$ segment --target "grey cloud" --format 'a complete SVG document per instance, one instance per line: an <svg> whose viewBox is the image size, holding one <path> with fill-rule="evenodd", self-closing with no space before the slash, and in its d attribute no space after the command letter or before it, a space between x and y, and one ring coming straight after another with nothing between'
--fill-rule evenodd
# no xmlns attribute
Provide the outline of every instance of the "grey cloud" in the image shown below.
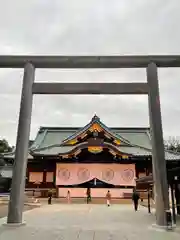
<svg viewBox="0 0 180 240"><path fill-rule="evenodd" d="M0 54L57 54L75 55L140 54L180 54L180 33L178 29L180 5L178 0L169 1L165 0L138 0L134 1L128 0L121 1L117 0L108 1L100 0L67 0L55 1L42 0L36 1L8 0L0 4ZM149 126L147 97L140 96L136 97L129 96L34 96L31 134L33 139L40 125L73 126L82 126L87 123L95 112L102 120L109 126ZM1 104L0 119L0 136L8 138L11 143L15 143L23 72L19 69L15 70L4 70L0 71L0 100ZM40 70L36 70L36 81L87 82L115 82L146 81L145 70L123 70L101 70ZM179 91L179 83L180 69L160 69L159 73L164 135L179 135L180 100Z"/></svg>

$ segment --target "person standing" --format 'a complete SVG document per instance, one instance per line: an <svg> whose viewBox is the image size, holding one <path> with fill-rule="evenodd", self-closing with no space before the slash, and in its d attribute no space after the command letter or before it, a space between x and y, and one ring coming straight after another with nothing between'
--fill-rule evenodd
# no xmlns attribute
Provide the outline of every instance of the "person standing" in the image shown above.
<svg viewBox="0 0 180 240"><path fill-rule="evenodd" d="M134 189L132 196L132 200L134 204L134 210L137 211L138 209L138 204L140 197L139 193L135 190L137 189Z"/></svg>
<svg viewBox="0 0 180 240"><path fill-rule="evenodd" d="M109 190L108 191L106 195L106 199L107 205L109 208L111 201L111 194Z"/></svg>
<svg viewBox="0 0 180 240"><path fill-rule="evenodd" d="M52 190L49 190L48 195L48 204L51 205L52 203L52 197L53 193L52 195Z"/></svg>
<svg viewBox="0 0 180 240"><path fill-rule="evenodd" d="M67 199L68 205L71 201L70 191L68 189L67 194Z"/></svg>
<svg viewBox="0 0 180 240"><path fill-rule="evenodd" d="M91 203L91 192L90 188L87 188L86 197L87 195L87 205L90 201Z"/></svg>

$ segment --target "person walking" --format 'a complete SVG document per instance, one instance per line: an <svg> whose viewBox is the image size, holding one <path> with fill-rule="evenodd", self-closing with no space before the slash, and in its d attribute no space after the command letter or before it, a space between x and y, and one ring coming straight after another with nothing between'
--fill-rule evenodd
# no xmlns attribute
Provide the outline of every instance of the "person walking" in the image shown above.
<svg viewBox="0 0 180 240"><path fill-rule="evenodd" d="M108 208L110 206L111 200L111 194L109 190L108 191L106 195L106 201Z"/></svg>
<svg viewBox="0 0 180 240"><path fill-rule="evenodd" d="M134 189L132 196L132 200L134 204L134 210L137 211L138 209L138 205L140 197L139 193L135 190L137 189Z"/></svg>

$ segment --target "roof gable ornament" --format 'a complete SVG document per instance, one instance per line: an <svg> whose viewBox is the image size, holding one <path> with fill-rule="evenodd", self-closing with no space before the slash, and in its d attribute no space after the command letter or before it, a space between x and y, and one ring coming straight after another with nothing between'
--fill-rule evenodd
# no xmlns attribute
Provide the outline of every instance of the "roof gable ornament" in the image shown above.
<svg viewBox="0 0 180 240"><path fill-rule="evenodd" d="M90 126L89 131L94 132L101 132L103 130L101 126L97 123L93 123L91 127Z"/></svg>
<svg viewBox="0 0 180 240"><path fill-rule="evenodd" d="M91 120L91 122L96 121L100 121L100 119L95 113Z"/></svg>
<svg viewBox="0 0 180 240"><path fill-rule="evenodd" d="M84 127L77 131L72 135L62 141L62 145L74 145L78 143L78 138L80 138L82 139L87 136L87 132L89 131L93 133L94 136L98 135L98 132L104 132L104 134L107 138L112 139L115 145L121 145L122 143L128 145L130 145L129 141L114 133L104 124L101 122L99 117L95 114L92 118L90 122Z"/></svg>

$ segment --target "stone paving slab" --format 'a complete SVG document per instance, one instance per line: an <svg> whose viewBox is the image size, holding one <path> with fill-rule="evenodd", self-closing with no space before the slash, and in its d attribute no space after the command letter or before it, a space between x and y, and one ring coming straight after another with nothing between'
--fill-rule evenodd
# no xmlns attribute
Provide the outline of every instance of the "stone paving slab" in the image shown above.
<svg viewBox="0 0 180 240"><path fill-rule="evenodd" d="M159 230L160 231L155 230L151 227L154 222L154 216L147 213L147 209L142 207L138 212L134 212L132 206L128 205L113 205L110 207L103 205L68 204L70 205L55 204L50 206L44 206L24 213L24 219L27 223L26 226L14 228L6 227L1 224L5 222L5 218L0 220L1 227L0 228L0 240L17 240L21 239L30 240L37 240L41 239L46 240L102 240L142 240L173 240L180 239L180 233L176 232L167 232Z"/></svg>

